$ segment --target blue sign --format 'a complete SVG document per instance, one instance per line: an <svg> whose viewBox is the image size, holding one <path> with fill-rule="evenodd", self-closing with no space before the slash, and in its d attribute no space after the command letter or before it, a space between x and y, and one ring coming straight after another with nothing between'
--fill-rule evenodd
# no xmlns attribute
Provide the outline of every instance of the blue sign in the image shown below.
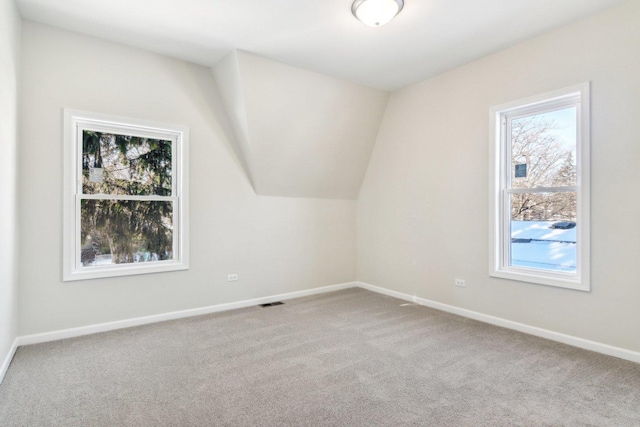
<svg viewBox="0 0 640 427"><path fill-rule="evenodd" d="M527 164L519 164L515 165L515 178L525 178L527 175Z"/></svg>

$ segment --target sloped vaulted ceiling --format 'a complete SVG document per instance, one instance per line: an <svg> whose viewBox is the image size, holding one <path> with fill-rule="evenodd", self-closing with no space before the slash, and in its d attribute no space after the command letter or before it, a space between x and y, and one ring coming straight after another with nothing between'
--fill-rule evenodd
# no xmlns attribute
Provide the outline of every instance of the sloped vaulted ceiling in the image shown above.
<svg viewBox="0 0 640 427"><path fill-rule="evenodd" d="M228 114L233 124L241 151L256 192L260 195L319 198L356 199L374 146L379 126L389 97L389 93L280 63L242 51L235 51L221 61L213 70Z"/></svg>

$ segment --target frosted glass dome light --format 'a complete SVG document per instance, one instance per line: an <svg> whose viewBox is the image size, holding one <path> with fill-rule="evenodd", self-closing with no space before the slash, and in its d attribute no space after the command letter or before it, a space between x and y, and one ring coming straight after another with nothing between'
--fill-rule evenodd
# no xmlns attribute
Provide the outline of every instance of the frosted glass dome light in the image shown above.
<svg viewBox="0 0 640 427"><path fill-rule="evenodd" d="M367 25L372 26L380 26L386 24L398 14L402 9L404 4L404 0L355 0L352 6L352 12L355 17Z"/></svg>

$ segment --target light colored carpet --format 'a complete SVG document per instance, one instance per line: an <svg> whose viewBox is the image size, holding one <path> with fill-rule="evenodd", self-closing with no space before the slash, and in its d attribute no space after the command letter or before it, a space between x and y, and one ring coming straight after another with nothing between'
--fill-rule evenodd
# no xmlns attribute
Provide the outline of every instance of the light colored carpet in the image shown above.
<svg viewBox="0 0 640 427"><path fill-rule="evenodd" d="M348 290L288 301L284 305L267 308L255 307L19 348L0 390L0 426L433 426L585 426L640 426L640 365L436 311L359 289Z"/></svg>

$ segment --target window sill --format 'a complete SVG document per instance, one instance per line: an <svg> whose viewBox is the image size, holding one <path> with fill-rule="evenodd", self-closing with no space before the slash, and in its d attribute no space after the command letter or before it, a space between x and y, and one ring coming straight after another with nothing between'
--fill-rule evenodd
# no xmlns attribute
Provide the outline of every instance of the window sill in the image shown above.
<svg viewBox="0 0 640 427"><path fill-rule="evenodd" d="M529 283L575 290L586 292L590 292L590 287L589 282L574 275L567 275L563 277L559 274L547 274L533 270L510 268L508 269L496 269L490 272L490 276L493 277Z"/></svg>
<svg viewBox="0 0 640 427"><path fill-rule="evenodd" d="M177 261L162 261L158 262L150 262L142 264L138 263L125 265L115 265L88 267L84 267L79 270L68 271L64 273L63 281L75 281L102 278L126 276L144 274L148 274L173 271L186 270L189 268L186 263Z"/></svg>

